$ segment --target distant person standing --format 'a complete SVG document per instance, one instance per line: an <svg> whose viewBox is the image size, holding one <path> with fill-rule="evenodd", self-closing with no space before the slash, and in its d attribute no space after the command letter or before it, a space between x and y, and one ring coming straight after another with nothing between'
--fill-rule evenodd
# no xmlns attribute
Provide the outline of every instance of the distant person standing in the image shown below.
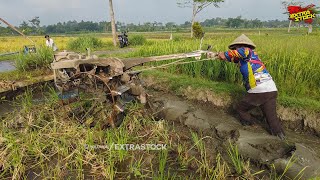
<svg viewBox="0 0 320 180"><path fill-rule="evenodd" d="M53 49L53 51L57 51L58 49L53 40L54 39L51 39L49 35L45 35L46 41L46 46Z"/></svg>

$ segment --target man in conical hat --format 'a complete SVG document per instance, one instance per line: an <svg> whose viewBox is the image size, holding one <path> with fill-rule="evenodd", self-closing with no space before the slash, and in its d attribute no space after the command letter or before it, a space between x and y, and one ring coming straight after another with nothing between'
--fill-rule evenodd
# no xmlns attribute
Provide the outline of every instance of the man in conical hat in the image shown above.
<svg viewBox="0 0 320 180"><path fill-rule="evenodd" d="M235 39L229 46L230 51L223 52L217 53L219 54L208 53L208 57L216 56L220 59L226 61L236 63L240 67L240 71L243 77L243 82L247 92L244 98L241 100L236 109L240 116L240 120L243 125L253 125L255 120L254 119L249 112L252 109L256 107L260 107L264 114L267 122L270 128L271 134L277 136L281 139L285 139L285 135L281 123L277 117L276 108L277 88L271 76L257 54L254 50L256 46L248 37L243 34Z"/></svg>

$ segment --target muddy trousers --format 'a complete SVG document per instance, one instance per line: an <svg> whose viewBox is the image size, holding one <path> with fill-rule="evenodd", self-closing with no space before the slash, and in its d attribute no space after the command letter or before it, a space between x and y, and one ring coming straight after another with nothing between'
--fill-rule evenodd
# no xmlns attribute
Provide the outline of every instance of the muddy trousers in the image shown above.
<svg viewBox="0 0 320 180"><path fill-rule="evenodd" d="M242 124L252 124L254 123L254 119L249 112L252 108L260 107L263 113L270 128L271 132L271 134L276 135L282 132L283 134L283 129L280 121L277 116L276 109L276 105L277 93L275 90L274 92L258 93L247 93L243 99L241 100L236 109L240 116L240 121L241 119Z"/></svg>

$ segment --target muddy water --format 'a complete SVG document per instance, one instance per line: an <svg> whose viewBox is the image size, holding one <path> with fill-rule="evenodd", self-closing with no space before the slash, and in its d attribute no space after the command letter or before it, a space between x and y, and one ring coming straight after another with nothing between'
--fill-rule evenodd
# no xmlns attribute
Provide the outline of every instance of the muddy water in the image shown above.
<svg viewBox="0 0 320 180"><path fill-rule="evenodd" d="M207 105L193 102L185 100L176 96L168 94L164 95L160 92L153 92L155 101L163 102L163 108L161 116L169 120L180 121L192 128L200 129L205 130L205 129L220 128L222 129L222 124L231 128L236 128L241 131L245 132L258 133L264 136L273 138L274 136L269 135L268 131L265 129L264 122L253 127L245 127L240 124L236 116L226 113L223 111ZM286 130L287 140L293 143L301 143L311 147L315 151L320 154L320 138L314 135L306 134L295 132L291 130Z"/></svg>
<svg viewBox="0 0 320 180"><path fill-rule="evenodd" d="M3 72L11 71L16 69L14 65L14 62L12 61L0 61L0 73Z"/></svg>
<svg viewBox="0 0 320 180"><path fill-rule="evenodd" d="M22 92L18 92L14 97L16 98L14 100L10 100L2 99L0 101L0 118L1 116L5 116L9 113L15 110L19 110L21 107L21 100L22 99L18 98L23 96L23 90ZM45 95L43 92L39 91L35 91L34 93L33 91L31 102L33 103L31 104L36 104L45 103L46 100ZM1 99L1 95L0 97Z"/></svg>
<svg viewBox="0 0 320 180"><path fill-rule="evenodd" d="M14 107L12 103L7 101L3 102L1 102L0 105L0 116L5 115L5 114L10 112L14 110Z"/></svg>
<svg viewBox="0 0 320 180"><path fill-rule="evenodd" d="M244 158L248 158L253 162L262 165L269 165L275 162L280 170L284 170L286 165L293 153L297 160L289 171L287 175L293 178L298 174L300 170L306 167L303 178L320 177L320 138L312 135L298 133L291 130L286 130L287 139L286 141L282 141L277 137L269 135L264 122L253 127L245 127L241 125L236 117L204 104L187 101L174 95L165 94L162 92L152 92L154 104L158 106L158 112L157 116L169 121L178 121L186 126L190 128L208 131L214 131L217 137L226 143L231 139L237 144L240 152Z"/></svg>

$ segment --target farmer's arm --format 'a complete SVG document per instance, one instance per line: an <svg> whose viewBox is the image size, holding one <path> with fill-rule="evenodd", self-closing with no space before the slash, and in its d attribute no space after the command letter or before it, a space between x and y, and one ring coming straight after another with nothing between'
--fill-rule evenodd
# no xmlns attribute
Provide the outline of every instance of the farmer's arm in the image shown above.
<svg viewBox="0 0 320 180"><path fill-rule="evenodd" d="M238 63L241 59L245 59L250 56L250 54L251 52L249 48L239 48L236 50L231 50L224 52L222 52L218 53L218 58L222 60L225 60L231 62Z"/></svg>

